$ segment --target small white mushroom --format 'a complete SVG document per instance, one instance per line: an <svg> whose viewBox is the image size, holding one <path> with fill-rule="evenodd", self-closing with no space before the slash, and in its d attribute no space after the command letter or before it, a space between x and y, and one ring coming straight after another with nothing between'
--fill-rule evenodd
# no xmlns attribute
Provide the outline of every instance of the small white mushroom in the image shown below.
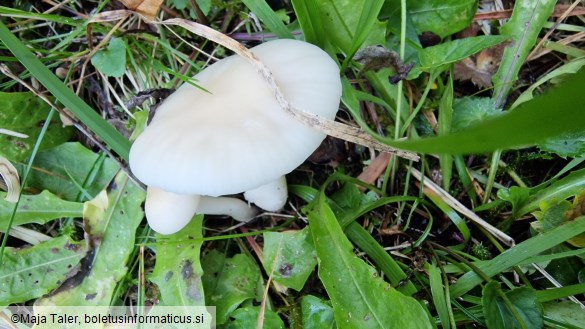
<svg viewBox="0 0 585 329"><path fill-rule="evenodd" d="M254 67L239 56L231 56L210 66L194 77L201 89L186 82L160 105L151 123L133 144L130 153L130 167L135 176L148 186L146 205L146 215L150 225L157 232L171 234L183 228L195 213L224 214L241 221L251 218L254 213L245 202L234 198L209 198L245 192L243 197L265 210L276 211L284 206L287 196L285 175L302 163L320 144L326 135L294 119L281 109L269 87ZM250 49L271 71L285 96L295 108L334 120L341 96L341 83L337 64L323 51L310 43L294 40L274 40Z"/></svg>

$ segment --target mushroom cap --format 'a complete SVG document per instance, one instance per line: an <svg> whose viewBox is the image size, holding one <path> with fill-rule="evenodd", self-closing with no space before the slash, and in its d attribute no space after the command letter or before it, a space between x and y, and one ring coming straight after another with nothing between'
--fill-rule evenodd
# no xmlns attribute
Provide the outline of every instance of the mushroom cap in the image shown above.
<svg viewBox="0 0 585 329"><path fill-rule="evenodd" d="M133 173L145 184L175 193L216 196L239 193L266 184L295 169L316 149L324 138L325 134L294 119L280 107L262 76L241 56L230 56L208 67L194 77L201 89L186 82L160 105L151 123L135 141L130 152L130 166ZM274 40L250 49L271 71L282 92L294 107L333 120L339 105L342 90L338 66L326 53L316 46L297 40Z"/></svg>

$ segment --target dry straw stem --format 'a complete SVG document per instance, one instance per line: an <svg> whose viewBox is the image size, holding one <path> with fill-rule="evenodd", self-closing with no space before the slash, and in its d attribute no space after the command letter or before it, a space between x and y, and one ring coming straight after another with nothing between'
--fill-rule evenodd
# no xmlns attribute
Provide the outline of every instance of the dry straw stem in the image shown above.
<svg viewBox="0 0 585 329"><path fill-rule="evenodd" d="M384 144L380 142L365 132L361 129L338 122L328 120L317 115L305 112L292 106L283 94L269 69L250 51L245 47L235 40L221 33L206 26L190 21L182 19L171 19L155 23L167 26L172 25L183 27L191 32L223 46L233 51L244 58L255 67L265 80L282 109L297 120L309 126L319 130L331 136L336 137L357 144L373 148L382 152L392 153L409 160L418 161L419 157L414 153L397 149Z"/></svg>
<svg viewBox="0 0 585 329"><path fill-rule="evenodd" d="M415 178L420 181L423 181L423 185L434 192L448 205L458 212L485 229L493 235L499 240L508 246L515 246L515 241L511 237L496 228L481 218L472 211L466 207L427 177L423 177L419 171L410 167L410 171Z"/></svg>

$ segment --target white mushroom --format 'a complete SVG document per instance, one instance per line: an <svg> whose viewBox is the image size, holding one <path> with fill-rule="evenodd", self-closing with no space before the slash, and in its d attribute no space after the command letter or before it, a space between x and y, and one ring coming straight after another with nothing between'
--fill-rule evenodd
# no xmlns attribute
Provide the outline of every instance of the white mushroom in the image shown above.
<svg viewBox="0 0 585 329"><path fill-rule="evenodd" d="M195 213L227 214L240 221L252 218L253 212L245 202L234 198L208 198L245 192L244 197L261 208L274 212L283 207L287 198L285 175L302 163L318 146L325 137L324 133L298 122L281 109L267 84L253 66L238 56L231 56L210 66L194 77L201 88L185 83L161 104L150 124L134 143L130 152L130 167L135 176L149 186L145 209L148 222L155 231L167 234L173 233L184 227ZM272 72L284 95L296 108L334 120L341 96L341 85L338 66L324 51L308 43L295 40L274 40L250 49Z"/></svg>

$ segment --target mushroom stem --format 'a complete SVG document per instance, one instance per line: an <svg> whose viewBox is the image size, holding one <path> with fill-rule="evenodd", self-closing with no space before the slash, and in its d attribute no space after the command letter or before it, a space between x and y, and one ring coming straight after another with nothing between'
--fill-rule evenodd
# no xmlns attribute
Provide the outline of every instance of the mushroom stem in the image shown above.
<svg viewBox="0 0 585 329"><path fill-rule="evenodd" d="M244 198L250 202L265 210L274 212L280 210L286 203L288 195L287 185L285 176L281 176L276 180L251 190L246 191L244 194Z"/></svg>
<svg viewBox="0 0 585 329"><path fill-rule="evenodd" d="M244 222L249 220L256 215L256 211L251 206L242 200L230 197L217 197L201 196L198 208L196 212L201 214L218 215L228 215L236 220Z"/></svg>
<svg viewBox="0 0 585 329"><path fill-rule="evenodd" d="M147 189L147 193L145 205L145 211L148 223L153 230L161 234L172 234L177 232L187 225L195 214L224 215L228 215L239 221L248 221L257 213L250 205L243 201L235 198L227 197L212 197L206 196L177 194L150 186Z"/></svg>
<svg viewBox="0 0 585 329"><path fill-rule="evenodd" d="M150 186L147 189L147 194L145 204L145 212L149 226L155 231L161 234L172 234L177 232L187 225L190 221L198 208L201 196L197 195L189 195L177 194Z"/></svg>

